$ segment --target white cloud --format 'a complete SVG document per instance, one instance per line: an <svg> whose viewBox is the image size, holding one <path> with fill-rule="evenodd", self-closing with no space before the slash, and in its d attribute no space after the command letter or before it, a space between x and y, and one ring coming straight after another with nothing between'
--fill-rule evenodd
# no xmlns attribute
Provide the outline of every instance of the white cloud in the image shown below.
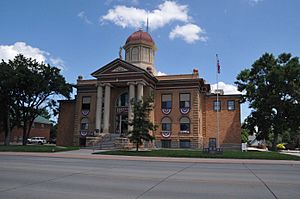
<svg viewBox="0 0 300 199"><path fill-rule="evenodd" d="M38 48L32 47L28 45L24 42L16 42L15 44L11 45L0 45L0 60L8 61L9 59L12 60L18 54L22 54L26 57L30 57L37 60L39 62L45 62L46 58L46 57L50 54L46 52L41 50Z"/></svg>
<svg viewBox="0 0 300 199"><path fill-rule="evenodd" d="M79 12L77 16L82 19L85 23L89 24L93 24L88 18L83 10L82 12L81 10L80 14Z"/></svg>
<svg viewBox="0 0 300 199"><path fill-rule="evenodd" d="M170 32L169 37L170 39L181 38L188 43L194 43L194 42L199 40L202 41L207 41L207 37L202 34L205 34L205 31L203 30L198 26L190 23L182 26L178 26L178 25Z"/></svg>
<svg viewBox="0 0 300 199"><path fill-rule="evenodd" d="M163 76L167 75L167 74L160 71L158 71L157 76Z"/></svg>
<svg viewBox="0 0 300 199"><path fill-rule="evenodd" d="M109 21L115 24L124 28L128 27L137 28L141 27L146 26L147 20L147 15L149 19L149 28L153 30L164 26L174 21L188 22L190 18L188 15L188 9L187 5L181 5L173 1L166 1L159 5L157 9L150 11L133 7L121 6L116 6L108 11L108 13L100 18L101 21Z"/></svg>
<svg viewBox="0 0 300 199"><path fill-rule="evenodd" d="M58 68L62 70L66 69L65 65L63 60L59 58L56 58L50 57L49 60L51 64Z"/></svg>
<svg viewBox="0 0 300 199"><path fill-rule="evenodd" d="M157 8L153 10L147 10L139 8L134 7L130 7L122 5L118 5L113 8L108 10L106 14L100 17L100 21L102 24L106 22L111 22L120 27L125 28L136 28L134 29L145 27L147 24L147 17L149 20L149 29L154 30L165 26L173 22L178 22L186 24L181 26L177 25L172 31L169 35L170 39L180 38L188 43L192 43L196 41L206 41L207 37L203 35L205 33L203 29L199 26L195 24L191 24L192 18L189 14L188 6L180 4L174 1L164 1L163 3L159 4Z"/></svg>
<svg viewBox="0 0 300 199"><path fill-rule="evenodd" d="M242 92L238 91L236 86L229 84L227 84L223 82L219 82L218 87L218 89L222 89L224 90L224 94L243 94ZM211 87L211 92L214 93L217 88L217 84L212 84Z"/></svg>
<svg viewBox="0 0 300 199"><path fill-rule="evenodd" d="M117 6L113 9L110 9L107 14L101 17L101 21L110 21L119 26L124 27L122 28L130 27L137 28L142 27L142 24L144 24L146 19L142 19L144 18L147 16L147 12L145 10L132 7L122 6ZM141 17L141 16L145 16L145 17Z"/></svg>
<svg viewBox="0 0 300 199"><path fill-rule="evenodd" d="M55 58L49 53L38 48L28 45L24 42L16 42L15 44L11 45L0 45L0 60L2 60L2 59L7 62L9 60L13 60L15 56L19 54L23 54L26 57L35 59L39 62L43 62L52 64L62 70L65 68L63 60L59 58Z"/></svg>

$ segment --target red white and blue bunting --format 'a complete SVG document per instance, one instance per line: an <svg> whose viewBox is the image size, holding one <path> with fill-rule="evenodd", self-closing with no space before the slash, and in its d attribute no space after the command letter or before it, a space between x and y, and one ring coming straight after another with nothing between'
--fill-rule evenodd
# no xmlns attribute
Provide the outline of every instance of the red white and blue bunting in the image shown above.
<svg viewBox="0 0 300 199"><path fill-rule="evenodd" d="M162 112L166 115L170 114L171 110L172 109L162 109Z"/></svg>
<svg viewBox="0 0 300 199"><path fill-rule="evenodd" d="M80 133L80 135L84 137L87 136L88 132L87 130L81 130Z"/></svg>
<svg viewBox="0 0 300 199"><path fill-rule="evenodd" d="M88 115L90 111L88 110L82 110L82 115L87 116Z"/></svg>
<svg viewBox="0 0 300 199"><path fill-rule="evenodd" d="M161 133L164 138L167 138L171 136L171 131L162 131Z"/></svg>
<svg viewBox="0 0 300 199"><path fill-rule="evenodd" d="M189 113L190 109L191 108L180 108L180 112L183 114L185 114Z"/></svg>

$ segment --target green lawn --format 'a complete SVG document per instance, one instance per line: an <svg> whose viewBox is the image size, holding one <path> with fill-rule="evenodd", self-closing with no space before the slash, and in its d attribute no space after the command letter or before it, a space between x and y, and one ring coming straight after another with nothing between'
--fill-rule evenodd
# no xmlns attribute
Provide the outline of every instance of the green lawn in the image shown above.
<svg viewBox="0 0 300 199"><path fill-rule="evenodd" d="M52 146L44 145L29 145L25 146L19 145L15 145L5 146L1 145L0 148L0 152L57 152L62 151L77 150L80 148L78 147L71 147L73 146L67 147Z"/></svg>
<svg viewBox="0 0 300 199"><path fill-rule="evenodd" d="M264 152L250 151L246 152L236 151L225 151L221 154L208 154L198 150L172 150L160 149L162 150L142 151L137 152L135 151L113 151L99 152L94 154L110 155L114 155L135 156L140 156L163 157L176 157L199 158L223 158L244 159L258 159L281 160L296 160L300 161L300 157L290 155L282 154L275 152Z"/></svg>

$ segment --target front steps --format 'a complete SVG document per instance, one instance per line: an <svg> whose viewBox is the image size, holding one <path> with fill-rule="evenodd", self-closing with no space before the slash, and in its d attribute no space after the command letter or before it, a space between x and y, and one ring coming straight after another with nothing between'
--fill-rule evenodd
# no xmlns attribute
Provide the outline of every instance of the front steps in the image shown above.
<svg viewBox="0 0 300 199"><path fill-rule="evenodd" d="M132 145L129 141L128 138L124 138L120 137L120 134L106 133L108 134L100 134L94 137L87 137L86 140L86 148L92 148L96 150L107 150L124 149L128 149L133 146Z"/></svg>

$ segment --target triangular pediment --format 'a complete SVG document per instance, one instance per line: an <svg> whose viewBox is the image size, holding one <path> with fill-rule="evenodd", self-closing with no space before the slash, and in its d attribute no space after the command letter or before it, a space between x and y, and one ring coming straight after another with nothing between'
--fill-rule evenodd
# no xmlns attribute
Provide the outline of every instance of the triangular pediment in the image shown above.
<svg viewBox="0 0 300 199"><path fill-rule="evenodd" d="M104 66L99 69L91 74L92 76L97 77L104 75L114 75L112 74L119 75L131 73L148 73L148 72L132 64L120 59L116 59Z"/></svg>

